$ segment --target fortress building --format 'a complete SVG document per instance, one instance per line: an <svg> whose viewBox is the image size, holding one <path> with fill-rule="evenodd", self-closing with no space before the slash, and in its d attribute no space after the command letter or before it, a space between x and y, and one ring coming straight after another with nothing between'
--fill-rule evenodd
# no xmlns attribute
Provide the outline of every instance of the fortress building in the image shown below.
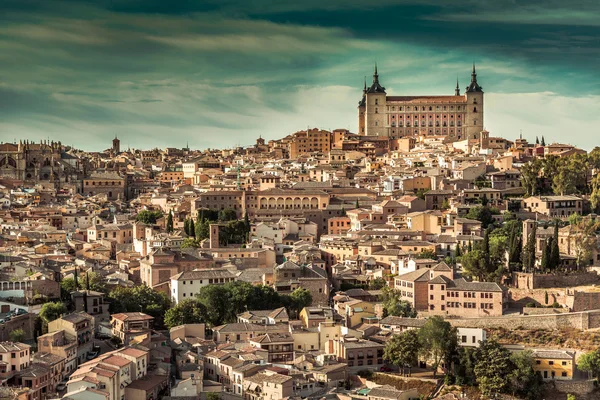
<svg viewBox="0 0 600 400"><path fill-rule="evenodd" d="M473 65L471 81L464 94L460 94L458 79L454 95L428 96L387 96L385 88L380 83L376 64L371 86L367 87L365 79L363 95L358 107L358 131L360 135L375 136L382 136L394 139L406 136L446 136L448 141L456 141L468 139L479 139L480 134L484 129L484 93L478 82L474 63Z"/></svg>

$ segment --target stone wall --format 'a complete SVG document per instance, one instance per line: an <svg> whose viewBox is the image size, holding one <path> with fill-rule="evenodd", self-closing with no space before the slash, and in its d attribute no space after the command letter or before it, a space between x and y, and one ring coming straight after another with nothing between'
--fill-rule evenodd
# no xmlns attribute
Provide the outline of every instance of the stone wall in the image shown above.
<svg viewBox="0 0 600 400"><path fill-rule="evenodd" d="M575 312L571 313L557 314L531 315L510 315L499 317L471 318L467 319L447 319L454 327L482 328L496 328L513 329L517 328L528 329L544 329L549 330L567 328L573 328L583 330L591 329L600 327L600 310L595 311Z"/></svg>
<svg viewBox="0 0 600 400"><path fill-rule="evenodd" d="M528 315L540 315L555 314L559 314L568 313L569 311L568 309L564 308L542 308L524 307L523 310L523 314Z"/></svg>
<svg viewBox="0 0 600 400"><path fill-rule="evenodd" d="M600 275L593 271L588 272L583 272L564 274L538 274L518 272L512 273L513 287L523 289L559 288L579 286L591 285L600 283Z"/></svg>
<svg viewBox="0 0 600 400"><path fill-rule="evenodd" d="M554 382L555 388L559 391L563 393L567 393L579 395L585 395L591 393L595 387L594 380L555 380Z"/></svg>
<svg viewBox="0 0 600 400"><path fill-rule="evenodd" d="M598 309L600 308L600 292L587 292L575 291L573 295L573 304L570 306L573 311L582 311Z"/></svg>
<svg viewBox="0 0 600 400"><path fill-rule="evenodd" d="M508 293L509 302L512 303L510 307L524 307L530 302L534 302L543 305L551 305L555 302L559 303L561 306L567 304L567 290L560 288L536 289L531 289L509 288ZM548 303L545 302L546 293L548 293Z"/></svg>

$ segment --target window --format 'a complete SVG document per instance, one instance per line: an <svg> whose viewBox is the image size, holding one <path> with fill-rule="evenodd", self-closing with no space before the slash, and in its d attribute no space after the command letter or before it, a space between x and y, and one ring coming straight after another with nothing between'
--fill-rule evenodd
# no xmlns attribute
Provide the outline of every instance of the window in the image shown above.
<svg viewBox="0 0 600 400"><path fill-rule="evenodd" d="M554 365L554 361L549 361L549 365Z"/></svg>

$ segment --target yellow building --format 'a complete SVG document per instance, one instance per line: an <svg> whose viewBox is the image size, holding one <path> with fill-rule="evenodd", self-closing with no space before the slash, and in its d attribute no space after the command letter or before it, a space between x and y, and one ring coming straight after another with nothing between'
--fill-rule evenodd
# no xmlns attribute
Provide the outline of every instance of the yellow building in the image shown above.
<svg viewBox="0 0 600 400"><path fill-rule="evenodd" d="M574 353L566 351L556 350L534 350L533 353L534 363L533 367L534 371L539 372L544 380L571 380L573 377L575 362Z"/></svg>

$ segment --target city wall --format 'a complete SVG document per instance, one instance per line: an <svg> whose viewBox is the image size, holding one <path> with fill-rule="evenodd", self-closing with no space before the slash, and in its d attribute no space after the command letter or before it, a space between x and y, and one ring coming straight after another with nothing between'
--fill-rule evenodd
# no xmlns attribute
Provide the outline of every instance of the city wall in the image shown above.
<svg viewBox="0 0 600 400"><path fill-rule="evenodd" d="M544 329L549 330L567 328L573 328L581 330L591 329L600 327L600 309L593 311L589 311L558 314L528 315L510 315L499 317L471 318L465 319L447 319L454 327L482 328L527 329Z"/></svg>
<svg viewBox="0 0 600 400"><path fill-rule="evenodd" d="M588 272L582 272L565 274L556 273L558 274L538 274L518 272L513 272L512 277L513 282L512 286L516 288L523 289L563 288L568 287L583 286L596 284L600 284L600 275L593 271Z"/></svg>

